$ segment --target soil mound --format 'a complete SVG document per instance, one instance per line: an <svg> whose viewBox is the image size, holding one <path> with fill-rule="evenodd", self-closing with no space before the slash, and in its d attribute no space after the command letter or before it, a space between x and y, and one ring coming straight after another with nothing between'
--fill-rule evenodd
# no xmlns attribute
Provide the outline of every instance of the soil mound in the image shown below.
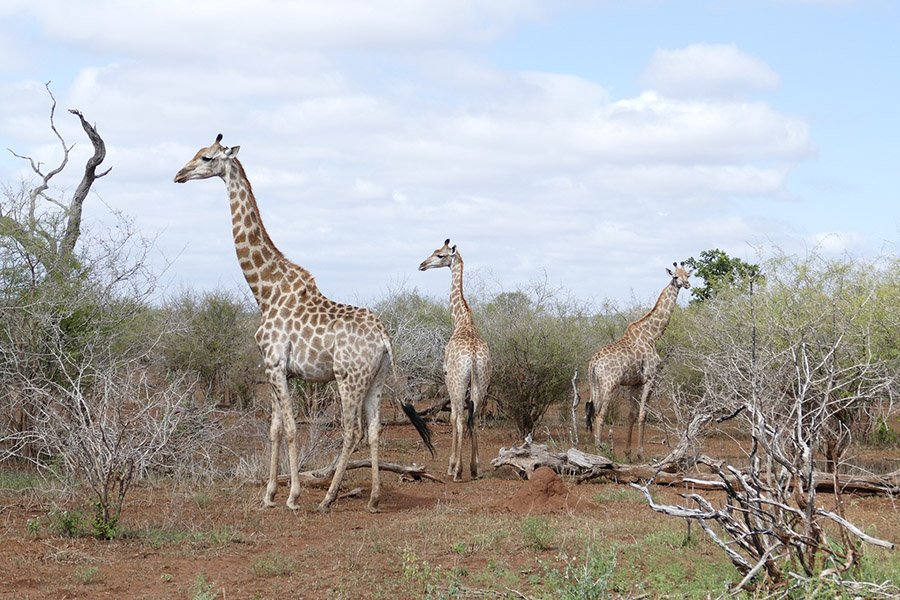
<svg viewBox="0 0 900 600"><path fill-rule="evenodd" d="M500 504L500 508L517 514L549 513L580 508L585 508L588 503L581 500L580 493L571 490L564 480L549 467L539 467L525 483L509 498Z"/></svg>

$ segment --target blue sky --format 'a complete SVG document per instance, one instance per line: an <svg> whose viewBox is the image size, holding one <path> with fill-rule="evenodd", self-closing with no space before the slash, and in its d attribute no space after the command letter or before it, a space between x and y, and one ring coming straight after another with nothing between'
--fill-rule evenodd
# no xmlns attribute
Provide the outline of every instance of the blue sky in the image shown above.
<svg viewBox="0 0 900 600"><path fill-rule="evenodd" d="M900 7L891 1L840 0L565 2L493 0L414 2L402 0L276 3L201 2L105 3L12 0L0 7L0 140L4 146L52 164L59 151L47 127L48 102L42 83L50 79L61 108L79 107L107 139L112 174L98 183L87 217L97 223L109 220L107 205L131 216L141 233L156 238L155 263L175 262L166 274L168 286L244 288L231 243L224 187L218 180L173 185L176 170L221 130L227 144L238 144L272 238L288 256L312 271L324 292L337 300L369 302L402 285L441 297L447 293L449 273L418 273L414 267L449 235L458 245L472 274L491 290L510 289L544 278L586 300L650 301L666 282L664 266L715 246L752 262L777 247L790 252L869 257L896 253L900 230L896 179L900 133ZM67 141L89 146L74 119L60 109L56 120ZM26 173L23 164L5 153L0 160L0 180L10 184ZM81 165L59 178L60 194L72 189Z"/></svg>

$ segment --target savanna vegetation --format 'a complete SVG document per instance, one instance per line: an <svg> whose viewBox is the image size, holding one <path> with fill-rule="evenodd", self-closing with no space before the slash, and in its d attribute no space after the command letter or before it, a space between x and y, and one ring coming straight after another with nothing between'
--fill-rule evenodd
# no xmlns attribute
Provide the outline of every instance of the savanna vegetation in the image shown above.
<svg viewBox="0 0 900 600"><path fill-rule="evenodd" d="M262 542L275 526L284 545L291 535L316 537L315 527L332 535L330 563L343 569L317 589L335 597L512 597L597 598L618 595L718 596L737 583L748 597L889 595L898 591L900 559L865 538L898 540L897 509L888 501L865 501L842 493L817 495L813 471L829 471L835 479L862 474L897 478L900 433L895 402L900 362L900 256L830 258L813 250L800 257L764 248L753 265L713 248L683 259L695 269L696 285L676 313L658 346L665 363L651 403L653 428L669 447L683 442L677 469L703 470L721 480L721 490L682 497L645 483L641 492L613 484L584 486L595 510L525 516L489 512L475 499L462 500L468 485L500 497L519 483L500 474L453 486L430 504L384 508L394 519L366 515L362 538L341 537L337 529L352 529L357 507L345 518L258 510L269 404L253 336L258 316L243 290L185 290L162 295L146 256L152 245L123 214L109 231L82 227L80 210L103 171L104 140L77 112L96 151L79 189L68 198L53 190L52 177L68 166L68 156L53 170L26 156L34 177L3 188L0 200L0 505L8 530L3 540L40 540L55 548L68 539L83 540L65 551L82 555L40 554L71 569L71 585L102 586L109 553L221 556L227 563L230 548L256 544L245 572L263 592L302 582L314 557ZM610 342L651 306L586 303L544 281L525 283L514 291L495 292L490 281L481 281L467 296L495 361L484 424L496 444L517 445L526 435L563 448L576 439L569 430L573 375L599 346ZM391 331L398 377L389 383L389 393L414 400L421 411L442 403L441 357L452 327L447 301L396 288L370 304ZM326 466L335 455L334 387L294 382L304 467ZM157 593L173 597L214 598L234 594L206 568L194 562L189 584ZM413 460L426 460L410 436L386 440L389 450ZM151 560L160 586L177 576ZM841 525L862 519L863 537ZM115 552L86 544L88 539L115 545ZM598 453L586 438L581 448ZM667 282L660 264L660 288Z"/></svg>

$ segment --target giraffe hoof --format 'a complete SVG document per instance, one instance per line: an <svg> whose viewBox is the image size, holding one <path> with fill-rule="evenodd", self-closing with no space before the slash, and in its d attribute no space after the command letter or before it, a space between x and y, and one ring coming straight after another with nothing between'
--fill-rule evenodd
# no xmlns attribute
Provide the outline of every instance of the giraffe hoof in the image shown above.
<svg viewBox="0 0 900 600"><path fill-rule="evenodd" d="M264 508L275 508L277 505L273 500L268 498L264 498L262 503Z"/></svg>
<svg viewBox="0 0 900 600"><path fill-rule="evenodd" d="M317 506L317 510L319 513L326 514L330 512L331 502L328 502L324 500L318 505Z"/></svg>
<svg viewBox="0 0 900 600"><path fill-rule="evenodd" d="M367 512L374 514L376 514L380 511L377 504L373 505L372 503L368 504L366 508Z"/></svg>
<svg viewBox="0 0 900 600"><path fill-rule="evenodd" d="M286 503L287 508L293 511L296 511L300 509L300 506L292 499Z"/></svg>

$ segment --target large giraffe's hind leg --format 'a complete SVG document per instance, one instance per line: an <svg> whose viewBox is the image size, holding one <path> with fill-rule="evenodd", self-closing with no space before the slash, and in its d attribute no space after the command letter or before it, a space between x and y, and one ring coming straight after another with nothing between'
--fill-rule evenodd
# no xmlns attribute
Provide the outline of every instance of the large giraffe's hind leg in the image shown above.
<svg viewBox="0 0 900 600"><path fill-rule="evenodd" d="M325 497L318 506L319 512L327 512L337 496L350 455L356 447L361 431L360 424L362 415L364 395L368 392L369 386L372 376L364 376L354 369L349 373L337 377L337 386L341 400L343 437L341 451L338 458L330 486Z"/></svg>
<svg viewBox="0 0 900 600"><path fill-rule="evenodd" d="M368 440L370 451L371 469L371 490L367 510L373 513L377 512L380 499L379 443L380 429L380 413L381 395L385 381L391 369L390 357L385 353L380 369L376 373L371 385L363 401L363 409L366 416L368 431Z"/></svg>

